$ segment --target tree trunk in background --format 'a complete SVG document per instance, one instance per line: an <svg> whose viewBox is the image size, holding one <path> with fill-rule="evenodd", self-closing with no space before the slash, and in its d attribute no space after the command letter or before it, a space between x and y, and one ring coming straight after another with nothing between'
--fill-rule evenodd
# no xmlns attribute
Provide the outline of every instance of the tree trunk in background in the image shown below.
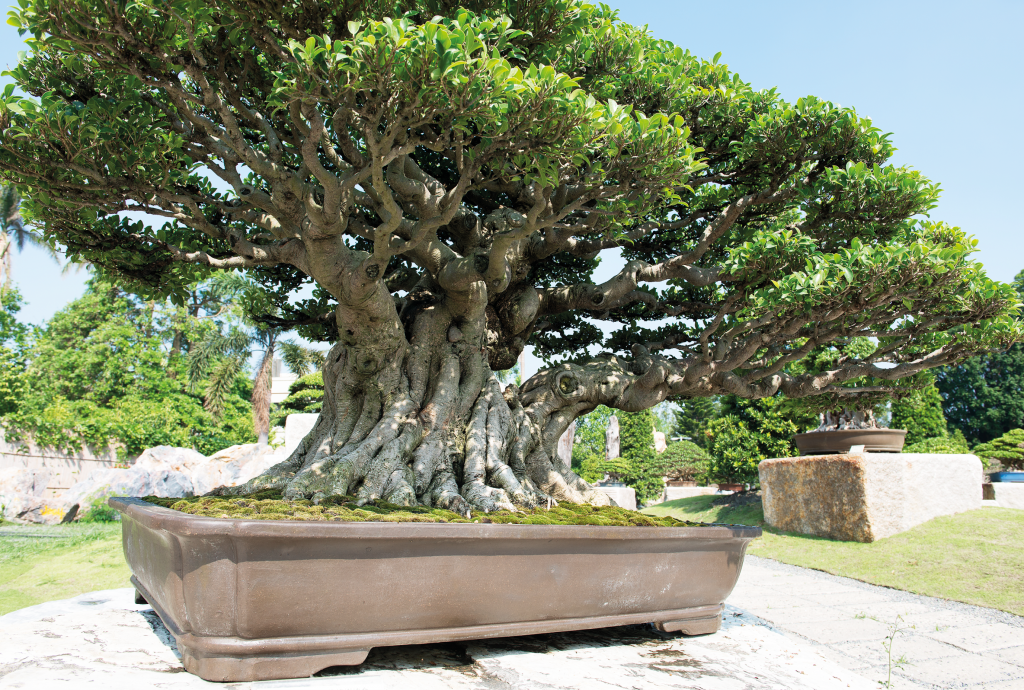
<svg viewBox="0 0 1024 690"><path fill-rule="evenodd" d="M275 341L275 337L271 334L268 338L268 344L253 383L252 401L254 430L258 436L258 444L267 445L269 441L269 417L271 390L271 378Z"/></svg>

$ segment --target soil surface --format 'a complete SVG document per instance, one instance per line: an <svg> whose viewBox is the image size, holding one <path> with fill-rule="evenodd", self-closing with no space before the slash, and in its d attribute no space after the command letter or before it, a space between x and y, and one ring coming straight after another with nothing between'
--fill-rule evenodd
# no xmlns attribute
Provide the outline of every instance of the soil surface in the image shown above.
<svg viewBox="0 0 1024 690"><path fill-rule="evenodd" d="M472 511L462 515L446 510L421 506L400 506L377 500L362 505L352 496L334 496L326 498L315 504L309 500L283 501L280 491L264 491L249 496L168 498L147 497L143 500L157 505L197 516L236 519L291 520L311 521L485 523L571 525L661 527L701 526L706 523L682 521L672 517L657 517L617 507L562 502L547 508L521 509L515 512L503 510L494 512Z"/></svg>

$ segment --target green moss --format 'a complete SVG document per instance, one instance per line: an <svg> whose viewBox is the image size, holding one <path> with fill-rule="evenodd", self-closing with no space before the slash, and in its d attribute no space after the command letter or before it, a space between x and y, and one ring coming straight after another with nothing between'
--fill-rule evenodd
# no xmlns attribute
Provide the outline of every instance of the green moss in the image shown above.
<svg viewBox="0 0 1024 690"><path fill-rule="evenodd" d="M148 502L193 515L218 518L277 519L312 521L471 523L625 526L653 527L668 526L699 526L707 524L682 520L669 516L654 516L620 508L562 503L549 509L525 509L518 511L472 512L469 517L445 510L420 506L408 507L377 501L359 506L353 496L331 496L314 506L310 500L284 501L279 491L264 491L248 496L233 497L145 498Z"/></svg>

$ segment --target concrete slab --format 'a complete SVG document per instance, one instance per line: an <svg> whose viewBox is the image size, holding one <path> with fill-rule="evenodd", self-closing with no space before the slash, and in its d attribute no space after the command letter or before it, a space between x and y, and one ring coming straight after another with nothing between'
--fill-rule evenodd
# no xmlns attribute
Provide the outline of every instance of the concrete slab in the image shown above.
<svg viewBox="0 0 1024 690"><path fill-rule="evenodd" d="M981 652L1024 645L1024 631L1017 627L998 623L987 623L983 625L950 627L939 631L927 630L921 633L928 637L945 642L970 651Z"/></svg>
<svg viewBox="0 0 1024 690"><path fill-rule="evenodd" d="M720 633L692 639L661 634L649 626L632 626L580 632L444 644L375 649L360 667L334 667L312 678L258 683L211 684L183 671L172 639L149 606L135 606L131 588L99 592L28 608L0 617L0 689L137 690L141 688L191 689L195 688L357 690L413 689L417 690L564 689L596 690L676 688L710 690L874 690L876 685L841 667L804 643L780 633L756 618L730 606Z"/></svg>
<svg viewBox="0 0 1024 690"><path fill-rule="evenodd" d="M889 659L882 644L899 614L906 629L894 639L893 650L896 659L904 655L908 662L904 669L892 671L894 689L969 688L973 690L1024 690L1024 618L1004 612L898 591L747 555L739 583L730 598L730 603L758 614L775 629L807 643L834 662L876 683L885 681L889 672ZM871 600L871 604L838 603L849 596ZM789 592L784 598L778 595L777 582L785 582ZM819 593L830 589L832 597ZM786 606L774 605L784 599Z"/></svg>

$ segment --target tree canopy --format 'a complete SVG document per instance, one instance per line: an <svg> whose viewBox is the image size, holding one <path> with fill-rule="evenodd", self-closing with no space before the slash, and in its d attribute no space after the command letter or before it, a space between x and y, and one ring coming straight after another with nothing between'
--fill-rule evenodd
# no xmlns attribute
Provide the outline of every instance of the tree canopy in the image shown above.
<svg viewBox="0 0 1024 690"><path fill-rule="evenodd" d="M287 461L237 490L279 487L287 497L319 499L330 492L465 510L510 508L550 499L605 502L553 449L569 422L600 405L635 413L669 398L732 395L747 398L883 395L900 379L1014 342L1020 336L1014 288L991 281L970 257L977 243L962 230L924 218L937 202L938 186L913 169L893 165L891 138L855 111L809 96L788 103L773 89L755 90L716 57L705 59L621 21L610 7L573 0L327 0L23 0L9 20L25 32L30 49L0 100L0 176L23 191L25 216L48 240L145 294L186 303L189 287L213 271L244 269L266 297L259 311L267 326L335 342L325 362L323 411L316 427ZM510 369L528 343L551 365L525 382L502 387L492 372ZM626 263L607 281L594 282L600 260L619 254ZM809 353L838 352L829 366L797 367ZM873 347L853 352L844 345L858 339ZM166 221L146 224L136 212Z"/></svg>
<svg viewBox="0 0 1024 690"><path fill-rule="evenodd" d="M507 369L527 341L552 360L600 343L607 352L634 356L645 384L620 405L637 410L669 394L810 395L869 373L878 387L925 368L942 365L1017 338L1012 288L992 282L969 257L976 243L959 229L919 218L935 205L939 187L914 170L886 163L895 150L888 136L856 112L810 96L788 104L774 89L754 90L717 59L704 60L617 19L614 10L569 0L478 0L459 10L449 1L345 2L26 0L11 14L32 50L12 74L25 99L8 87L0 105L0 174L32 191L25 204L50 241L147 289L184 300L184 287L211 269L252 268L278 283L312 278L325 292L297 308L324 311L378 294L380 315L394 308L390 295L454 293L480 281L487 291L490 366ZM879 339L877 351L814 374L790 375L786 366L823 344L852 335ZM602 285L589 282L601 251L619 248L628 263ZM142 211L168 220L159 228L125 218L123 211ZM321 313L295 316L313 329ZM613 325L607 339L593 323Z"/></svg>

